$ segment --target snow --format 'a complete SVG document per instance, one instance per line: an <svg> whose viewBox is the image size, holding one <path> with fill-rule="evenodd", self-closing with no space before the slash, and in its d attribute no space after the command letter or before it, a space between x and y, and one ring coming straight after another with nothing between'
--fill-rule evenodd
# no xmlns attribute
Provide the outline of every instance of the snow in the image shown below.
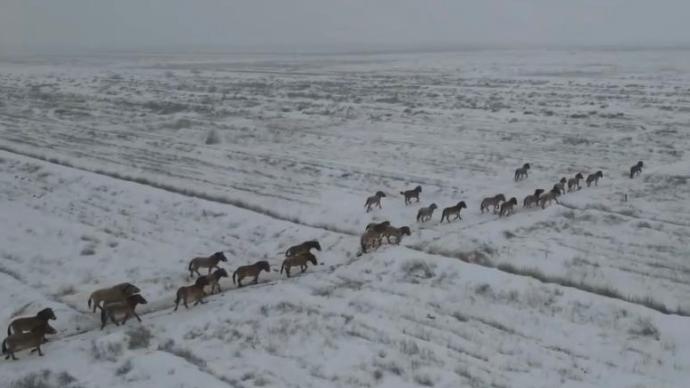
<svg viewBox="0 0 690 388"><path fill-rule="evenodd" d="M0 363L3 385L41 378L48 386L285 387L458 387L591 387L684 386L690 375L690 341L687 335L690 287L690 161L686 152L690 145L690 51L481 50L458 53L315 56L106 56L70 60L25 58L0 63L0 222L4 242L0 246L0 319L4 322L49 306L56 311L58 334L43 346L45 357L20 352L20 361ZM172 313L175 289L193 282L185 268L190 258L224 250L229 272L242 265L268 259L273 271L261 274L259 284L237 289L229 278L221 281L224 293L207 297L208 303ZM522 209L506 219L479 212L480 199L500 193L521 200L536 188L549 189L561 176L604 171L600 184L567 194L547 209ZM86 302L91 291L125 281L135 283L149 303L138 307L143 320L100 329L100 315L89 312ZM402 243L359 256L359 236L368 222L384 220L413 228ZM284 250L311 238L320 240L319 265L288 279L278 273ZM466 201L461 221L439 224L442 208ZM363 201L379 189L387 193L382 208L366 214ZM415 223L416 210L433 202L440 206L429 223ZM421 184L421 203L405 206L400 193ZM532 165L528 179L514 183L513 171L527 161ZM640 159L646 164L639 179L626 177L630 167Z"/></svg>

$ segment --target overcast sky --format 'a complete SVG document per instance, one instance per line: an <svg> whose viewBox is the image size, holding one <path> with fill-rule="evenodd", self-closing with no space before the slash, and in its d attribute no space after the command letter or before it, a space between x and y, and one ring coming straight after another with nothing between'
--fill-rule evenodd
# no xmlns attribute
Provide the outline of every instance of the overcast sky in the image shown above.
<svg viewBox="0 0 690 388"><path fill-rule="evenodd" d="M690 0L234 0L0 0L0 52L13 50L114 49L228 48L297 50L317 48L441 45L604 45L615 44L638 45L685 45L690 43Z"/></svg>

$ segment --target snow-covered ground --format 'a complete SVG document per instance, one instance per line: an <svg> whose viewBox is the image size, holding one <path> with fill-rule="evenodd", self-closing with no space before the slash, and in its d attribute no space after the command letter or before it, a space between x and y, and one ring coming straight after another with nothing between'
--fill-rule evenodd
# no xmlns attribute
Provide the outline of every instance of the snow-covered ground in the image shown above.
<svg viewBox="0 0 690 388"><path fill-rule="evenodd" d="M0 363L1 384L45 384L49 386L284 387L364 386L505 387L603 386L682 387L690 380L690 185L690 51L479 50L459 53L303 56L233 55L60 58L17 58L0 62L0 312L0 322L50 306L56 310L58 334L44 347L45 357L19 353L20 361ZM208 297L209 303L172 313L175 289L191 282L185 267L190 257L225 251L228 270L259 260L271 261L273 272L261 275L259 285L236 289L228 279L221 282L225 293ZM560 177L597 171L605 173L598 185L568 194L548 209L521 209L507 219L479 212L481 198L499 193L521 200L536 188L549 189ZM99 319L85 304L92 290L123 281L135 283L150 302L141 308L143 321L99 331ZM402 244L359 256L359 236L367 222L383 220L412 227ZM320 265L288 280L277 273L285 248L310 238L321 241ZM462 221L439 225L441 208L466 200ZM364 213L363 200L379 189L387 193L382 209ZM415 223L416 210L433 202L440 207L428 224ZM400 191L423 185L420 203L405 207ZM528 161L532 166L528 180L513 182L513 170ZM638 159L646 163L641 177L631 180L625 175Z"/></svg>

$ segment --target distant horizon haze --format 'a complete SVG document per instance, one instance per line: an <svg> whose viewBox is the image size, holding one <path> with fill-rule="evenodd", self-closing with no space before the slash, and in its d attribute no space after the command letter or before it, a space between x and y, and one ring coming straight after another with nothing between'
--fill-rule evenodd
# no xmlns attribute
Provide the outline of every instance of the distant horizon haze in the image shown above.
<svg viewBox="0 0 690 388"><path fill-rule="evenodd" d="M420 0L339 1L327 0L305 0L283 1L270 0L236 1L208 0L189 1L177 0L66 0L56 1L34 0L0 0L0 54L25 53L76 53L106 51L174 51L203 50L235 52L322 52L373 51L427 49L436 50L484 48L647 47L690 47L690 24L686 21L690 12L689 0L584 0L571 2L547 0L439 0L431 2Z"/></svg>

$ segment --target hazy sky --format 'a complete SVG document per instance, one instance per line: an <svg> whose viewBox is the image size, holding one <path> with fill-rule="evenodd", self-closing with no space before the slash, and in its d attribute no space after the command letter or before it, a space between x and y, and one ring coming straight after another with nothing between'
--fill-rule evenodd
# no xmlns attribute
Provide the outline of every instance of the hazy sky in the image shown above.
<svg viewBox="0 0 690 388"><path fill-rule="evenodd" d="M690 0L245 0L0 0L0 52L18 49L38 50L87 49L105 49L215 47L258 49L280 47L287 50L299 49L368 46L473 45L491 44L496 45L580 45L625 44L629 45L690 44Z"/></svg>

